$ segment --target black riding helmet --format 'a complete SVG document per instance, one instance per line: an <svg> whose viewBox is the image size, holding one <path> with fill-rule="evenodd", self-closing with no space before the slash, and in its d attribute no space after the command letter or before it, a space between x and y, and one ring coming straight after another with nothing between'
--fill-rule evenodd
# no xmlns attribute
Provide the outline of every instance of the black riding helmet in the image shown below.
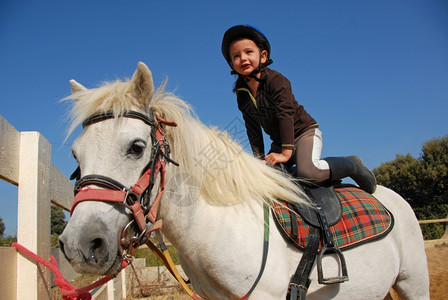
<svg viewBox="0 0 448 300"><path fill-rule="evenodd" d="M229 52L229 48L231 44L235 41L246 38L251 40L259 47L261 51L266 50L267 52L267 60L264 64L259 66L253 73L258 73L261 69L269 65L273 62L270 58L270 54L271 50L270 48L270 44L265 35L258 29L252 26L248 25L238 25L233 27L232 27L226 31L223 37L221 49L223 55L229 65L232 69L232 74L236 74L232 67L231 60Z"/></svg>

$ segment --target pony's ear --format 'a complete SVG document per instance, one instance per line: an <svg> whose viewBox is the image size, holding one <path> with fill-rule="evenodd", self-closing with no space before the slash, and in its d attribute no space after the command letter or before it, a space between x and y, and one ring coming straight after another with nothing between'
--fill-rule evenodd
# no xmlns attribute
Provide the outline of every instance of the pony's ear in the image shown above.
<svg viewBox="0 0 448 300"><path fill-rule="evenodd" d="M72 79L71 81L70 79L71 90L72 94L77 93L75 92L79 92L87 90L88 89L84 87L84 86Z"/></svg>
<svg viewBox="0 0 448 300"><path fill-rule="evenodd" d="M132 77L131 81L131 85L130 89L134 97L139 101L146 107L148 106L151 99L153 95L154 91L153 79L152 74L148 67L143 63L139 62L136 70Z"/></svg>

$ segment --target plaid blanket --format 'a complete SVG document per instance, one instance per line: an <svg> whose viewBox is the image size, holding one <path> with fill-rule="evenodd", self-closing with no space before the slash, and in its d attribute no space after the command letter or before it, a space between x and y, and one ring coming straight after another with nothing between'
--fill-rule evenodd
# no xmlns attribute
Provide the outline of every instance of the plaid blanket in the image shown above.
<svg viewBox="0 0 448 300"><path fill-rule="evenodd" d="M341 201L342 205L342 218L338 223L330 227L334 242L341 250L356 246L368 241L379 238L387 234L392 229L394 221L391 213L373 196L355 187L335 188L336 193ZM287 207L285 201L273 202L273 212L276 222L280 229L293 243L297 247L301 250L303 250L308 240L310 225L306 224L300 215L297 218L299 232L298 236L293 236L291 227L291 212Z"/></svg>

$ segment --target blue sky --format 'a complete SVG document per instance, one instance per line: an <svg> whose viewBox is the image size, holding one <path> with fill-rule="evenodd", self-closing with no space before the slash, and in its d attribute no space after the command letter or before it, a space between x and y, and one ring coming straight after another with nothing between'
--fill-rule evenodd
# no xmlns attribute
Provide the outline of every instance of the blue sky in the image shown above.
<svg viewBox="0 0 448 300"><path fill-rule="evenodd" d="M105 80L132 76L138 61L144 61L153 72L156 86L168 78L168 88L193 106L203 122L223 129L241 119L232 90L233 78L220 52L221 38L226 29L237 24L251 24L261 28L271 42L274 63L271 67L281 72L291 81L296 98L319 123L324 135L323 156L359 155L370 169L377 167L383 162L394 160L396 154L410 154L418 158L423 142L448 134L448 4L445 0L305 1L233 1L153 1L149 0L119 1L61 1L1 0L0 5L0 114L19 131L39 131L53 146L53 163L68 177L76 165L70 154L71 139L63 146L67 124L63 119L68 106L58 103L60 99L70 94L69 80L73 78L87 87L95 87ZM17 188L0 181L0 216L7 226L6 234L16 234Z"/></svg>

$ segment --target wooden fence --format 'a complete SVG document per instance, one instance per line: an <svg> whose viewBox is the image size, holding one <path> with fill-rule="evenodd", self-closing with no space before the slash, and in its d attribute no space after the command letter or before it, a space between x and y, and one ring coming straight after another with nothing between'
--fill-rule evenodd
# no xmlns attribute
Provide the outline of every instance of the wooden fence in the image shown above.
<svg viewBox="0 0 448 300"><path fill-rule="evenodd" d="M19 132L0 115L0 178L19 187L18 188L17 242L43 258L50 259L50 212L52 203L68 211L73 199L73 185L51 162L51 145L39 132ZM47 268L40 266L18 254L14 248L0 248L0 299L50 299L50 272ZM114 300L126 298L126 292L125 285L120 281L125 280L125 276L119 276L94 295L94 299L105 299Z"/></svg>

